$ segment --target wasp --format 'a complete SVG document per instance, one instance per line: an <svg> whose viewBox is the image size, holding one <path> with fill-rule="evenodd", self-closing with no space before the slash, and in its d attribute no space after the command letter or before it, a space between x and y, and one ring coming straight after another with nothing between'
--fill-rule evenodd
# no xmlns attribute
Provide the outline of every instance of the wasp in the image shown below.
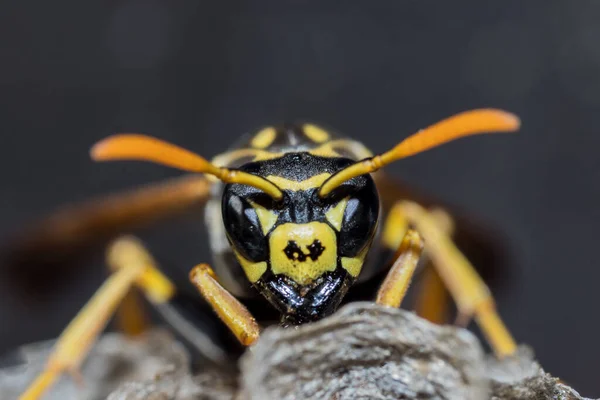
<svg viewBox="0 0 600 400"><path fill-rule="evenodd" d="M473 266L452 240L453 220L443 209L428 208L419 202L400 196L385 211L377 177L381 168L403 158L412 156L452 140L475 134L517 131L521 125L517 116L499 109L477 109L457 114L432 125L403 140L389 151L376 155L360 142L339 136L313 123L297 123L265 127L242 139L235 148L209 161L194 153L156 138L138 134L118 134L97 142L89 152L94 161L136 160L153 162L194 173L179 180L147 188L54 217L44 231L45 236L78 241L92 227L127 227L132 220L151 217L203 203L213 261L195 266L189 274L190 281L241 345L250 346L260 337L261 325L245 304L247 299L259 297L264 300L261 307L270 307L278 313L280 326L291 327L325 318L351 297L347 294L378 277L383 276L374 297L379 305L399 308L421 259L427 258L435 274L454 300L461 320L475 318L498 358L511 354L516 350L515 342L499 316L489 289ZM60 336L44 370L22 395L21 400L39 399L61 374L76 371L97 337L134 287L157 307L173 304L178 289L162 272L148 249L134 236L121 236L108 245L107 258L112 274ZM123 324L131 326L138 315L132 310ZM173 319L173 327L189 333L190 323L183 327ZM421 288L425 296L433 294L433 285Z"/></svg>

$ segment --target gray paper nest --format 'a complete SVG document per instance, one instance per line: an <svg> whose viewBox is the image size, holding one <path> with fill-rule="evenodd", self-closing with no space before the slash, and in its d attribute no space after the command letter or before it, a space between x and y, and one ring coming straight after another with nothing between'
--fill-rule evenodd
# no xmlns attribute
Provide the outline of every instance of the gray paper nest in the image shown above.
<svg viewBox="0 0 600 400"><path fill-rule="evenodd" d="M255 346L241 358L238 377L211 368L193 377L188 370L188 354L167 332L160 330L151 331L144 340L132 340L117 334L104 334L83 366L84 386L79 388L69 377L62 378L43 400L95 399L126 400L259 399L263 400L314 399L451 399L461 400L482 399L583 399L578 393L546 373L533 358L532 351L522 346L515 356L500 362L484 354L478 339L466 329L431 324L408 311L381 307L370 303L354 303L341 308L336 314L322 321L293 329L268 328ZM14 399L42 368L52 342L23 347L22 354L28 363L0 370L0 395L2 399Z"/></svg>

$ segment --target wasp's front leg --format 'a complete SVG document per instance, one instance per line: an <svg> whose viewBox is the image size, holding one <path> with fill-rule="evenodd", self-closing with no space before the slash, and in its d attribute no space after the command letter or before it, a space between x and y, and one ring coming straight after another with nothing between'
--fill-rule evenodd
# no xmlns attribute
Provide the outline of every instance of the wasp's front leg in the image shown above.
<svg viewBox="0 0 600 400"><path fill-rule="evenodd" d="M216 281L216 276L211 267L206 264L200 264L193 268L190 274L190 280L197 288L219 317L228 327L240 342L243 346L250 346L258 339L260 332L259 326L254 318L243 304L242 304Z"/></svg>
<svg viewBox="0 0 600 400"><path fill-rule="evenodd" d="M379 304L392 307L399 307L411 282L415 270L422 252L424 243L422 237L415 231L410 229L406 233L396 253L394 263L387 275L377 294L376 303Z"/></svg>
<svg viewBox="0 0 600 400"><path fill-rule="evenodd" d="M417 285L416 293L415 308L417 315L434 323L443 324L447 322L447 317L449 302L449 297L448 292L426 252L425 251L420 261L423 265ZM392 207L386 218L383 234L383 243L389 252L394 251L395 253L392 259L397 259L399 255L399 250L402 249L402 242L409 228L407 220L401 208L402 207ZM452 218L444 211L440 209L434 209L429 212L440 228L449 236L451 236L454 228L454 224Z"/></svg>
<svg viewBox="0 0 600 400"><path fill-rule="evenodd" d="M474 316L477 322L497 356L502 357L514 353L517 345L497 313L494 301L489 289L465 256L460 251L453 242L435 214L428 211L418 204L410 201L401 201L394 206L390 213L395 219L395 224L402 226L413 226L425 239L425 253L431 260L434 268L455 301L459 312L459 319L465 321Z"/></svg>

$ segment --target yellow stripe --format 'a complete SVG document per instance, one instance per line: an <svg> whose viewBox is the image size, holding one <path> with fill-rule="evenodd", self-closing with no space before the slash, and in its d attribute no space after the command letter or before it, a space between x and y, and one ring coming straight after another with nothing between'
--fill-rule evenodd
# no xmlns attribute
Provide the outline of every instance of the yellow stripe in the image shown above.
<svg viewBox="0 0 600 400"><path fill-rule="evenodd" d="M318 147L309 151L309 153L315 156L328 157L341 157L340 152L344 152L350 155L352 159L359 160L373 156L373 153L361 143L350 139L340 139L324 143Z"/></svg>
<svg viewBox="0 0 600 400"><path fill-rule="evenodd" d="M318 187L326 180L332 175L328 173L323 173L311 177L303 181L297 181L291 180L278 176L273 175L269 175L266 179L270 181L276 185L283 190L287 190L296 191L305 190Z"/></svg>
<svg viewBox="0 0 600 400"><path fill-rule="evenodd" d="M253 157L253 161L258 159L262 159L275 158L281 156L281 153L272 153L265 150L256 149L252 148L242 148L240 149L234 150L223 153L216 156L211 160L211 163L219 167L229 167L235 162L245 157Z"/></svg>
<svg viewBox="0 0 600 400"><path fill-rule="evenodd" d="M254 263L249 260L245 258L234 249L234 253L238 261L242 267L248 279L252 284L259 280L262 275L266 272L267 266L267 262L260 262Z"/></svg>
<svg viewBox="0 0 600 400"><path fill-rule="evenodd" d="M277 214L272 211L265 208L260 205L249 200L250 203L254 209L257 214L258 218L260 222L263 233L266 235L276 222L278 218L278 214Z"/></svg>
<svg viewBox="0 0 600 400"><path fill-rule="evenodd" d="M367 245L356 257L342 257L341 261L342 267L348 271L350 275L356 278L361 272L365 257L371 245Z"/></svg>
<svg viewBox="0 0 600 400"><path fill-rule="evenodd" d="M338 231L340 231L342 225L344 213L348 202L348 196L340 201L333 207L326 212L325 215L327 219L334 227Z"/></svg>
<svg viewBox="0 0 600 400"><path fill-rule="evenodd" d="M277 134L275 129L272 127L267 127L258 132L251 141L251 146L255 148L264 149L268 147L272 144L275 139Z"/></svg>
<svg viewBox="0 0 600 400"><path fill-rule="evenodd" d="M303 127L304 134L311 140L316 143L322 143L330 139L330 135L326 131L319 127L315 125L311 124L305 124Z"/></svg>

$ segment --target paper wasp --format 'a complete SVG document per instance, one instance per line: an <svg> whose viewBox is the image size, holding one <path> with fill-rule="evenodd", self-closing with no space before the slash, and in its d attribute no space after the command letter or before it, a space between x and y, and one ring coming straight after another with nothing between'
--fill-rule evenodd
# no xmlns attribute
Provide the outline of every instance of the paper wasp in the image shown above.
<svg viewBox="0 0 600 400"><path fill-rule="evenodd" d="M454 300L461 319L475 318L496 354L500 357L513 353L517 346L497 314L491 294L477 272L451 239L454 220L446 212L425 207L421 202L400 195L386 207L377 170L395 161L414 155L451 140L474 134L516 131L521 123L515 115L496 109L480 109L461 113L423 129L383 154L374 155L360 142L339 137L314 124L287 124L267 127L244 139L238 147L209 161L193 153L155 138L137 134L122 134L109 137L92 146L91 157L97 161L124 160L146 160L200 174L161 186L147 188L102 204L55 216L31 242L38 245L51 235L66 243L81 240L86 228L124 230L135 220L148 219L203 201L213 256L211 266L202 263L191 270L190 280L242 345L249 346L259 338L259 323L244 304L247 298L261 296L266 300L261 306L277 309L282 326L291 326L315 321L333 313L354 289L382 274L386 276L375 295L376 303L399 308L423 252ZM61 373L75 371L123 298L136 286L157 307L173 302L178 290L158 268L157 263L137 239L125 235L109 245L107 261L114 272L61 336L45 370L21 398L37 400Z"/></svg>

